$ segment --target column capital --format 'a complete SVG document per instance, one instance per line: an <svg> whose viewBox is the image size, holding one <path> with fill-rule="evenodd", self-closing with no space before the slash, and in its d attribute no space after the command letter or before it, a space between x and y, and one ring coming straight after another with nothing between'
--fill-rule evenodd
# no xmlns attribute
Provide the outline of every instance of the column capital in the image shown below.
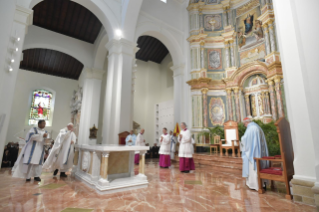
<svg viewBox="0 0 319 212"><path fill-rule="evenodd" d="M238 87L234 88L233 89L235 94L238 94L242 89Z"/></svg>
<svg viewBox="0 0 319 212"><path fill-rule="evenodd" d="M275 84L276 83L280 82L283 77L281 76L275 76L274 79Z"/></svg>
<svg viewBox="0 0 319 212"><path fill-rule="evenodd" d="M185 64L185 63L178 65L174 65L171 67L170 68L174 73L174 77L183 75L184 74Z"/></svg>
<svg viewBox="0 0 319 212"><path fill-rule="evenodd" d="M206 93L210 90L207 88L203 88L201 91L202 94L208 94Z"/></svg>
<svg viewBox="0 0 319 212"><path fill-rule="evenodd" d="M103 79L103 75L107 72L104 70L93 68L84 67L83 70L83 71L85 75L85 79L96 79L101 80Z"/></svg>
<svg viewBox="0 0 319 212"><path fill-rule="evenodd" d="M121 53L129 55L135 58L135 53L140 49L138 48L137 47L137 43L129 41L129 40L123 38L119 39L120 40L114 39L110 40L105 46L109 52L109 55L114 54L112 53L119 54Z"/></svg>
<svg viewBox="0 0 319 212"><path fill-rule="evenodd" d="M15 22L26 26L25 33L26 35L27 31L27 27L31 25L32 25L33 21L33 10L31 10L27 8L17 5L16 6L14 17L14 20Z"/></svg>
<svg viewBox="0 0 319 212"><path fill-rule="evenodd" d="M267 82L269 86L274 85L274 83L273 79L269 79L265 81Z"/></svg>
<svg viewBox="0 0 319 212"><path fill-rule="evenodd" d="M102 152L102 157L109 157L109 152Z"/></svg>
<svg viewBox="0 0 319 212"><path fill-rule="evenodd" d="M231 94L232 88L226 88L226 90L227 94Z"/></svg>

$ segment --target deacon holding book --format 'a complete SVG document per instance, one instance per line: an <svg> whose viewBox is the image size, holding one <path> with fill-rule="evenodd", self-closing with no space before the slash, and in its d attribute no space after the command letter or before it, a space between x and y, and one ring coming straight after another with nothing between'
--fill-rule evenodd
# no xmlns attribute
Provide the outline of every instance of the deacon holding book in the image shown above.
<svg viewBox="0 0 319 212"><path fill-rule="evenodd" d="M170 156L170 146L171 142L170 140L170 136L167 132L167 128L163 128L163 133L160 138L160 142L161 144L159 152L160 155L159 164L161 168L167 168L171 165Z"/></svg>
<svg viewBox="0 0 319 212"><path fill-rule="evenodd" d="M251 122L250 118L244 118L244 124L247 128L244 135L241 137L241 141L240 148L241 146L243 164L242 173L242 177L246 177L246 185L251 189L258 190L258 178L255 158L261 158L265 156L269 156L268 151L267 145L263 130L255 122ZM268 168L268 161L261 161L261 169Z"/></svg>
<svg viewBox="0 0 319 212"><path fill-rule="evenodd" d="M61 129L56 139L48 157L47 157L46 161L43 166L44 169L49 169L52 173L54 170L54 176L57 175L57 174L60 169L60 177L66 177L68 176L64 173L74 166L73 165L74 151L74 145L76 142L76 136L74 132L73 131L73 125L74 124L70 123L65 128Z"/></svg>
<svg viewBox="0 0 319 212"><path fill-rule="evenodd" d="M26 136L25 141L26 139L26 144L22 150L12 170L13 172L13 177L21 178L25 178L27 181L31 181L31 177L34 177L34 181L41 181L40 177L42 170L42 166L44 158L45 149L44 147L45 141L49 134L45 130L46 122L43 120L38 120L38 127L34 127L30 129Z"/></svg>

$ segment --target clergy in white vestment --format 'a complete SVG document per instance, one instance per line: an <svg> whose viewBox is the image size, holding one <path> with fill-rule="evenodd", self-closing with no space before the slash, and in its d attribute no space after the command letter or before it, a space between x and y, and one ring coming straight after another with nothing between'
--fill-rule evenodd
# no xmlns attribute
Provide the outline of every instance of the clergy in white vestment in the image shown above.
<svg viewBox="0 0 319 212"><path fill-rule="evenodd" d="M246 185L251 189L258 190L258 178L255 158L260 158L269 155L266 140L263 132L259 125L253 122L249 118L245 118L244 123L247 128L244 134L241 139L241 146L243 164L242 173L242 177L246 177ZM261 168L263 169L268 167L268 161L261 161Z"/></svg>
<svg viewBox="0 0 319 212"><path fill-rule="evenodd" d="M171 159L175 159L176 144L175 136L173 135L173 131L170 131L170 137L171 145L170 150L171 154L170 152L170 157Z"/></svg>
<svg viewBox="0 0 319 212"><path fill-rule="evenodd" d="M179 157L179 163L180 161L179 167L180 171L184 173L189 173L190 170L195 170L195 167L193 159L193 155L194 149L193 147L191 134L189 130L188 130L186 125L184 122L180 124L182 129L178 137L179 137L178 140L180 144L179 149L178 155Z"/></svg>
<svg viewBox="0 0 319 212"><path fill-rule="evenodd" d="M136 136L133 132L133 130L131 130L129 135L127 136L125 140L126 144L126 146L135 146L136 138Z"/></svg>
<svg viewBox="0 0 319 212"><path fill-rule="evenodd" d="M27 182L30 181L33 176L35 181L41 181L40 177L42 170L42 166L44 158L45 148L44 143L45 145L45 140L48 136L47 131L44 130L46 123L44 120L38 120L38 127L34 127L30 129L25 138L26 144L22 150L12 170L13 174L13 177L21 178L25 178Z"/></svg>
<svg viewBox="0 0 319 212"><path fill-rule="evenodd" d="M135 146L145 146L145 141L143 135L145 130L143 129L142 128L140 132L137 136L136 139ZM139 156L140 152L139 151L135 151L135 155L134 162L135 164L139 164Z"/></svg>
<svg viewBox="0 0 319 212"><path fill-rule="evenodd" d="M53 146L47 159L43 166L44 169L49 169L49 171L53 172L54 170L54 176L57 175L57 174L60 169L60 177L66 177L68 176L64 173L67 172L73 166L74 152L74 145L76 142L76 136L74 132L73 131L73 125L74 124L70 123L66 127L60 130L60 132L56 138Z"/></svg>
<svg viewBox="0 0 319 212"><path fill-rule="evenodd" d="M159 163L160 167L164 168L168 168L171 164L170 158L170 154L171 140L170 141L171 136L167 133L167 128L163 128L163 133L160 138L159 140L161 144L159 152L160 156Z"/></svg>

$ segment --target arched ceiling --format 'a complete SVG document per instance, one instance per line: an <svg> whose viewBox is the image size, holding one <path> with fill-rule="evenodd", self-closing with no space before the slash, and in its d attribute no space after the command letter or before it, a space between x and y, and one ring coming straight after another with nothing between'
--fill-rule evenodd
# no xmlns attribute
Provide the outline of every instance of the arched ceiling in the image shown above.
<svg viewBox="0 0 319 212"><path fill-rule="evenodd" d="M151 36L140 36L137 41L139 50L136 54L136 59L138 59L146 62L150 60L151 61L160 64L165 57L166 57L169 52L165 45L162 42L155 38Z"/></svg>
<svg viewBox="0 0 319 212"><path fill-rule="evenodd" d="M102 24L96 16L90 11L81 5L72 1L68 0L44 0L38 4L33 7L34 12L33 19L33 24L40 27L59 33L90 43L94 43L101 29Z"/></svg>
<svg viewBox="0 0 319 212"><path fill-rule="evenodd" d="M34 49L27 49L23 51L23 61L20 62L20 69L36 72L49 75L78 80L83 68L83 64L74 58L64 53L58 51L47 49L36 48Z"/></svg>

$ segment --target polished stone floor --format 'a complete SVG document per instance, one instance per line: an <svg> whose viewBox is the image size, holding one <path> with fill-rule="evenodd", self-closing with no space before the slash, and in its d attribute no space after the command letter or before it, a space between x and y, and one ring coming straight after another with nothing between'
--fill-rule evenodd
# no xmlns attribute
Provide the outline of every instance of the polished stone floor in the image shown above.
<svg viewBox="0 0 319 212"><path fill-rule="evenodd" d="M180 173L178 169L178 164L173 164L171 168L167 169L160 169L156 161L147 161L145 170L149 181L148 188L129 191L106 195L99 195L82 183L70 177L64 179L54 178L51 173L43 173L41 183L31 181L27 183L21 179L11 178L9 169L1 169L0 174L0 212L9 212L13 211L18 212L87 212L92 211L96 212L125 211L161 212L159 211L190 212L201 211L205 212L222 211L249 211L254 212L269 211L302 211L309 212L316 211L314 207L301 205L285 199L280 187L277 191L267 191L266 194L260 195L255 191L249 189L244 185L244 181L240 176L216 171L212 171L206 166L197 167L195 172L188 174ZM135 166L135 172L138 172L138 166Z"/></svg>

